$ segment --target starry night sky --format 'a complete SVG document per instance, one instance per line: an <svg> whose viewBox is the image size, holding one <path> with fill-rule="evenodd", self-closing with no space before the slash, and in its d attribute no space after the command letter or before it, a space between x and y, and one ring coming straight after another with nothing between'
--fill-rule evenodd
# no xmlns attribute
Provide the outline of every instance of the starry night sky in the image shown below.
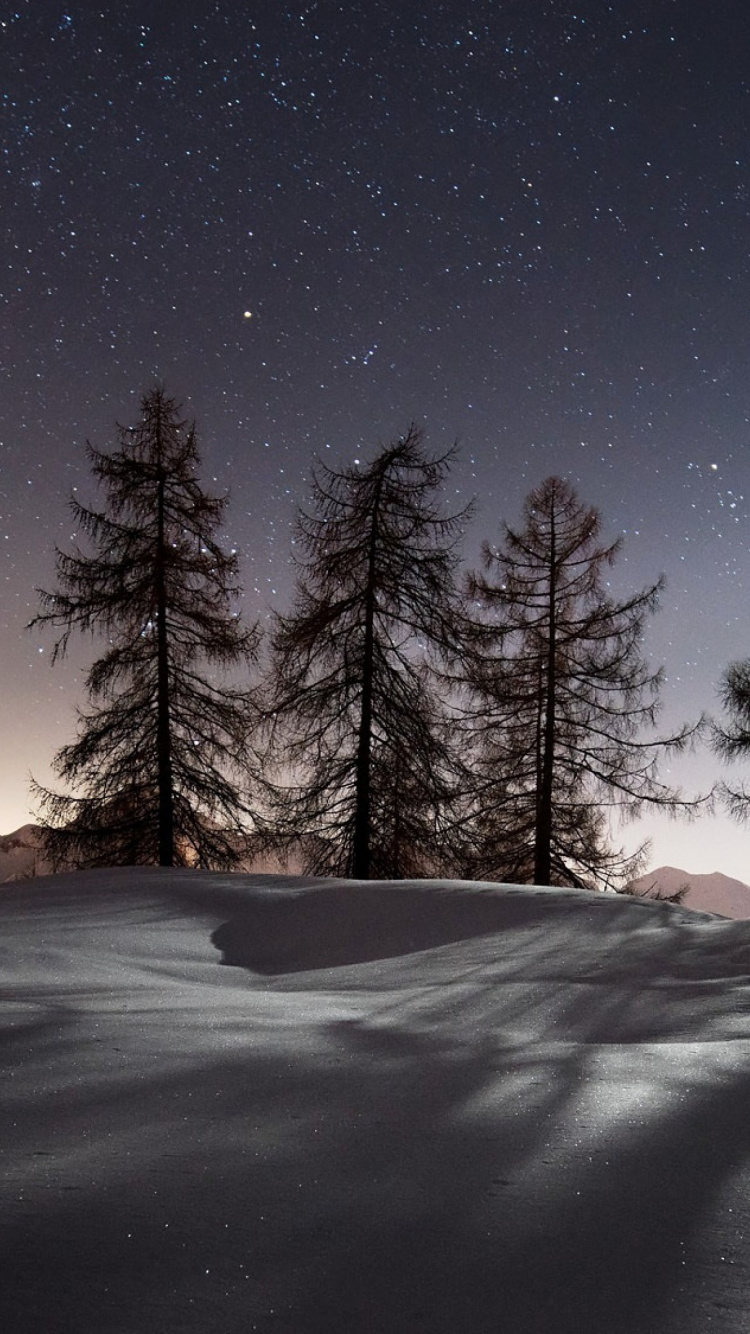
<svg viewBox="0 0 750 1334"><path fill-rule="evenodd" d="M232 490L226 536L242 550L247 614L263 617L290 597L290 526L315 455L338 467L418 423L435 450L461 443L446 503L455 507L479 497L465 549L469 564L504 519L515 521L527 491L553 472L568 477L626 544L612 582L624 594L666 573L668 586L645 649L666 668L665 725L716 707L716 684L727 661L750 654L750 174L750 21L745 0L444 0L249 3L20 0L1 21L3 126L0 454L0 746L0 832L28 820L27 773L48 782L52 752L72 737L85 648L50 670L51 639L23 631L36 606L34 587L54 585L53 546L70 542L69 495L93 499L83 444L112 442L114 423L135 420L141 394L160 378L197 421L207 483ZM721 818L693 825L657 824L653 861L750 877L750 836ZM674 772L705 785L721 772L719 763L704 752Z"/></svg>

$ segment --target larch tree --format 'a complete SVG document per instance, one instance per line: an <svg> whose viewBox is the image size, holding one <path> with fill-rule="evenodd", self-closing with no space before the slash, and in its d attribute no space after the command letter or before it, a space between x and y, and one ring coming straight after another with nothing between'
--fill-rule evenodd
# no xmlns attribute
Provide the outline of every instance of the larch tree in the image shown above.
<svg viewBox="0 0 750 1334"><path fill-rule="evenodd" d="M432 674L433 657L456 647L456 546L464 514L445 515L439 496L454 451L435 459L426 454L420 431L413 425L404 437L382 448L368 466L318 470L314 480L312 513L301 512L298 520L296 600L290 615L278 618L271 651L271 750L277 769L276 836L302 847L308 870L363 878L423 875L444 862L454 790L449 722Z"/></svg>
<svg viewBox="0 0 750 1334"><path fill-rule="evenodd" d="M474 775L471 821L475 875L540 884L616 885L633 876L640 862L637 853L628 858L612 845L610 811L634 818L647 803L670 812L689 811L693 804L658 779L660 758L687 746L696 729L686 726L667 738L654 738L663 673L647 665L640 649L646 620L656 609L661 582L620 601L609 593L606 576L621 550L621 540L603 544L599 512L582 504L568 482L551 476L527 497L521 529L505 526L499 547L483 546L483 570L470 577L468 593L481 611L467 662Z"/></svg>
<svg viewBox="0 0 750 1334"><path fill-rule="evenodd" d="M719 687L719 697L725 713L725 722L712 724L711 739L714 750L727 762L750 758L750 659L743 659L730 664L723 674ZM741 823L750 823L750 789L746 784L722 782L719 786L719 795L731 815Z"/></svg>
<svg viewBox="0 0 750 1334"><path fill-rule="evenodd" d="M104 639L104 651L93 663L85 680L89 707L79 711L77 740L58 751L53 766L69 790L55 792L33 785L44 812L43 834L46 852L55 867L91 867L122 864L192 865L220 869L237 863L247 835L246 775L250 767L255 708L246 673L257 654L257 630L242 627L235 605L239 594L237 554L223 550L216 538L227 500L207 493L198 481L199 457L194 426L181 419L179 405L158 386L142 398L140 421L132 428L117 427L117 446L109 453L87 446L92 472L104 494L103 508L89 508L72 499L74 519L87 542L72 552L57 551L57 590L40 592L41 611L31 624L59 629L52 662L64 655L73 631ZM243 686L225 683L229 670L242 671Z"/></svg>

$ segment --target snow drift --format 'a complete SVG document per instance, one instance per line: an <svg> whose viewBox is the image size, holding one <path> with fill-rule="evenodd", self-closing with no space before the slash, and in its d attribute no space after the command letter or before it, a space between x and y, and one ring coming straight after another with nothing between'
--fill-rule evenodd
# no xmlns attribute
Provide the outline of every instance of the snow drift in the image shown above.
<svg viewBox="0 0 750 1334"><path fill-rule="evenodd" d="M340 1334L639 1334L747 1329L750 1150L750 927L665 905L573 891L443 882L359 883L153 870L124 870L32 880L5 887L0 897L2 1002L0 1326L13 1334L205 1334Z"/></svg>

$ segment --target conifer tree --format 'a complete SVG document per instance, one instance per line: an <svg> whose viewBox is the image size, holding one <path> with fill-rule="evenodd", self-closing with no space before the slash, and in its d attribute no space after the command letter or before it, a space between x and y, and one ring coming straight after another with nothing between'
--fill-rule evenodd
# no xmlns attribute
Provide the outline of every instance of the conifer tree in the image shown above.
<svg viewBox="0 0 750 1334"><path fill-rule="evenodd" d="M483 571L470 577L469 593L488 615L476 628L473 651L467 655L467 679L474 699L470 712L475 747L473 812L469 827L474 844L473 871L479 876L543 884L612 885L631 878L638 868L638 854L626 859L612 844L608 814L613 807L632 818L648 803L672 812L692 806L657 777L660 757L685 747L696 729L685 727L668 738L653 739L663 672L651 670L640 652L644 625L657 604L662 581L619 602L609 593L605 577L620 552L621 542L602 543L600 514L581 503L568 482L552 476L527 497L521 529L505 526L499 547L483 546Z"/></svg>
<svg viewBox="0 0 750 1334"><path fill-rule="evenodd" d="M245 669L256 656L257 631L243 628L233 607L239 592L237 554L225 552L215 539L227 501L206 493L198 479L199 457L194 426L181 419L179 405L158 386L142 398L140 421L132 428L117 427L117 446L109 453L87 446L92 472L104 493L104 507L96 510L71 501L76 524L88 541L86 550L57 551L57 590L40 593L42 610L32 623L60 630L52 661L64 655L74 630L104 638L105 647L86 675L89 708L79 712L77 740L58 751L53 767L69 789L61 794L34 786L45 813L45 850L56 867L91 867L118 864L193 865L216 868L232 866L240 855L248 811L241 790L249 760L254 707L249 690L221 683L227 669Z"/></svg>
<svg viewBox="0 0 750 1334"><path fill-rule="evenodd" d="M271 668L273 732L271 749L288 778L277 786L278 836L302 844L309 870L361 878L410 876L433 871L445 853L453 786L448 721L433 680L429 657L456 646L455 548L463 515L444 516L438 496L453 454L431 459L425 452L419 430L413 425L404 437L382 448L369 466L318 470L313 487L313 514L301 513L298 522L298 579L295 605L290 615L278 619L273 639Z"/></svg>
<svg viewBox="0 0 750 1334"><path fill-rule="evenodd" d="M732 761L750 756L750 659L743 659L730 664L723 674L719 688L719 695L727 720L722 724L713 723L711 737L714 750L725 760ZM742 824L750 821L750 788L745 784L722 782L719 786L719 795L731 815Z"/></svg>

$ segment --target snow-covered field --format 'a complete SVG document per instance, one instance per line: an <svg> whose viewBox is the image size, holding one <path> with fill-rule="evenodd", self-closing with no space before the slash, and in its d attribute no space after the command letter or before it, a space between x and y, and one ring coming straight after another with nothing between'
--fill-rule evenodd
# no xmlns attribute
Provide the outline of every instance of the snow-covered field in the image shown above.
<svg viewBox="0 0 750 1334"><path fill-rule="evenodd" d="M718 920L667 905L569 891L428 882L371 884L166 871L118 871L22 881L0 892L0 956L2 989L0 1329L6 1334L578 1334L696 1334L750 1330L750 923Z"/></svg>

